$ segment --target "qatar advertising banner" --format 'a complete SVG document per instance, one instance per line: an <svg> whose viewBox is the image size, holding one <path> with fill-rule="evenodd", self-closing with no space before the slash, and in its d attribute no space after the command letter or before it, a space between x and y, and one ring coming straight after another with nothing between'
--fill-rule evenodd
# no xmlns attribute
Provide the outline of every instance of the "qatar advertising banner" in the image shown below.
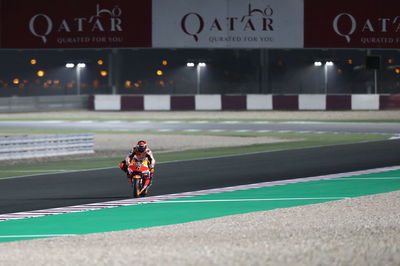
<svg viewBox="0 0 400 266"><path fill-rule="evenodd" d="M382 1L372 0L355 1L341 0L330 1L312 0L304 0L304 47L310 48L400 48L400 0L386 0Z"/></svg>
<svg viewBox="0 0 400 266"><path fill-rule="evenodd" d="M34 1L18 0L1 0L1 48L93 48L116 47L151 47L151 0L38 0Z"/></svg>
<svg viewBox="0 0 400 266"><path fill-rule="evenodd" d="M153 24L152 33L153 47L166 48L170 47L187 48L303 48L303 1L295 0L203 0L153 0Z"/></svg>

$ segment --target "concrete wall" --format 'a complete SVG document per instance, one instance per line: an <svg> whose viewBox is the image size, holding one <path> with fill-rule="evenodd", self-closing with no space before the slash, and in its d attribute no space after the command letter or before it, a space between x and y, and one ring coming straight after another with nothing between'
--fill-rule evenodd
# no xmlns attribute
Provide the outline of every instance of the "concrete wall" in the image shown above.
<svg viewBox="0 0 400 266"><path fill-rule="evenodd" d="M14 97L0 98L0 112L23 112L46 111L68 110L79 109L91 109L88 105L91 101L89 96L80 96L64 95L62 96L48 96L26 97Z"/></svg>
<svg viewBox="0 0 400 266"><path fill-rule="evenodd" d="M313 94L288 95L252 94L240 95L200 94L202 95L106 95L84 96L50 96L28 97L18 97L0 98L0 112L20 112L49 111L83 109L87 110L124 111L185 111L196 110L200 111L213 110L232 110L236 111L245 110L286 110L290 111L305 110L379 110L400 109L400 94L388 95L359 94L347 95L335 95Z"/></svg>
<svg viewBox="0 0 400 266"><path fill-rule="evenodd" d="M400 109L400 95L376 95L368 94L338 95L312 94L290 95L271 95L259 94L237 95L223 95L215 94L205 95L142 95L138 96L112 95L97 95L89 99L89 109L98 110L146 111L157 110L167 111L202 110L233 110L237 111L244 110L290 110L294 111L301 110L375 110Z"/></svg>

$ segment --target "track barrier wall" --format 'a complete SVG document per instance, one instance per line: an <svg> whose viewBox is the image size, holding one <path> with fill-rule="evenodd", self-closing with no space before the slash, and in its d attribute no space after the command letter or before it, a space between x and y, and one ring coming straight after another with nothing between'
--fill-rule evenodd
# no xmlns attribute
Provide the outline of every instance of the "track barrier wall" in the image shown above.
<svg viewBox="0 0 400 266"><path fill-rule="evenodd" d="M208 95L138 95L134 96L120 95L97 95L90 97L88 105L90 110L119 111L182 111L231 110L235 111L248 110L285 110L289 111L306 110L330 110L334 111L345 110L379 110L400 109L400 95L352 94L354 95L338 95L312 94L290 95L271 95L259 94L237 95L228 95L210 94Z"/></svg>
<svg viewBox="0 0 400 266"><path fill-rule="evenodd" d="M94 153L94 134L60 134L58 135L37 136L19 137L4 137L0 138L0 160L20 159L27 158L35 158L53 156L81 154L87 154Z"/></svg>
<svg viewBox="0 0 400 266"><path fill-rule="evenodd" d="M60 96L48 96L26 97L0 97L0 112L20 112L51 111L66 110L81 109L85 109L90 108L87 104L93 101L90 96L82 95L64 95Z"/></svg>

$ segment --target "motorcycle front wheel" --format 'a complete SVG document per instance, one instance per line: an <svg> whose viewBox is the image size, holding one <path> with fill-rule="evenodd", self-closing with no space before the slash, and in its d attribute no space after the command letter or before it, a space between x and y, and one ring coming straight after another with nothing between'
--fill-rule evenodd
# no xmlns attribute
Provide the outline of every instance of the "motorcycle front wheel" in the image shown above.
<svg viewBox="0 0 400 266"><path fill-rule="evenodd" d="M136 178L133 178L133 197L136 198L140 196L139 194L140 190L140 179Z"/></svg>

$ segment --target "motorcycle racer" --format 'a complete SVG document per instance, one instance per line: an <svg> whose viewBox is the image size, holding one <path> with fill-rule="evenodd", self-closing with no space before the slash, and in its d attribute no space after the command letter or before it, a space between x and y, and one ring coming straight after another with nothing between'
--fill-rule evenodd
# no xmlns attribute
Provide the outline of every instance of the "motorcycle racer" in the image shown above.
<svg viewBox="0 0 400 266"><path fill-rule="evenodd" d="M150 177L150 186L154 175L154 171L155 161L153 154L153 153L148 146L146 141L142 140L141 140L137 142L136 146L134 146L123 162L122 160L119 164L120 169L127 173L127 168L130 163L134 158L135 157L140 160L142 160L146 159L149 161Z"/></svg>

